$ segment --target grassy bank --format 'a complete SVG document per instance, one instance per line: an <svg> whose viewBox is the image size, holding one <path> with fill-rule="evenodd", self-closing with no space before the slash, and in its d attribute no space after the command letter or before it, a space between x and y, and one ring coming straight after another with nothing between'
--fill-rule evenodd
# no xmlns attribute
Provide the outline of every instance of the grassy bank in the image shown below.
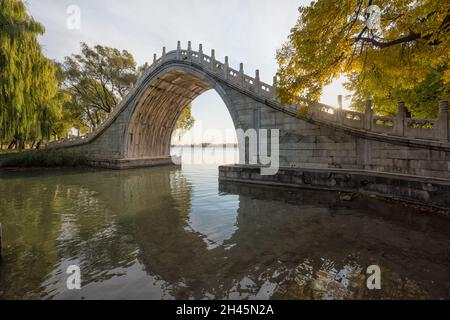
<svg viewBox="0 0 450 320"><path fill-rule="evenodd" d="M43 167L74 167L87 165L87 160L85 156L79 153L75 152L59 150L32 150L34 151L29 151L5 155L0 158L0 167L15 167L20 168Z"/></svg>

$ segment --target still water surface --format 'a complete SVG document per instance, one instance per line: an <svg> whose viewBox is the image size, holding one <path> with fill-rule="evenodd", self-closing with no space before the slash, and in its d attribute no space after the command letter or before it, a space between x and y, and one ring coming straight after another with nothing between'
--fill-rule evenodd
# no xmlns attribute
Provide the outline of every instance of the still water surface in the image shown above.
<svg viewBox="0 0 450 320"><path fill-rule="evenodd" d="M38 172L0 172L0 221L3 225L4 257L0 265L0 299L281 299L309 299L450 298L450 219L422 212L403 205L360 196L350 202L340 201L338 193L287 189L275 189L236 184L219 184L217 166L213 162L233 162L235 158L233 150L224 153L222 149L207 148L194 152L184 150L184 168L164 167L120 171L98 170L73 170ZM366 268L373 264L380 265L382 274L382 289L369 291L366 286ZM69 292L66 287L68 265L79 265L82 273L82 290ZM193 158L203 159L204 164L190 164Z"/></svg>

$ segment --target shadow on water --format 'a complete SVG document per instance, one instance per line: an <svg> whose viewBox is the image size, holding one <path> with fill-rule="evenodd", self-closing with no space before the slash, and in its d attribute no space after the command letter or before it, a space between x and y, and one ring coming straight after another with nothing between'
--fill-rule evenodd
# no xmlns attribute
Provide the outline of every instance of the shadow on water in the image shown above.
<svg viewBox="0 0 450 320"><path fill-rule="evenodd" d="M217 185L217 166L192 166L182 168L154 168L123 171L76 171L50 172L31 175L24 173L0 173L0 220L4 226L5 256L0 268L0 298L26 299L39 298L71 299L132 298L144 299L227 298L331 299L374 298L450 298L449 275L450 221L446 218L428 215L398 204L360 197L350 202L341 202L337 193L303 190L275 189L228 183ZM73 264L81 266L83 289L69 292L66 287L66 268ZM372 264L380 265L382 272L382 290L369 291L366 287L366 268Z"/></svg>

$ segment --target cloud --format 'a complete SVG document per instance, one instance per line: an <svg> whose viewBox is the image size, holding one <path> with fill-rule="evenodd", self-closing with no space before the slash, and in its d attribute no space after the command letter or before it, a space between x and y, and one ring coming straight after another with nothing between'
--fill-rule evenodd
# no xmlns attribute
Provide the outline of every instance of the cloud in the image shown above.
<svg viewBox="0 0 450 320"><path fill-rule="evenodd" d="M244 62L248 73L253 74L255 68L260 69L262 80L270 83L276 70L275 51L286 39L290 29L297 19L299 2L295 0L271 1L252 0L248 1L234 0L225 1L203 0L181 1L177 0L155 1L133 0L129 1L115 0L63 0L59 1L49 0L30 0L28 6L32 15L46 26L47 32L41 40L48 56L60 60L65 56L77 51L81 40L91 45L100 44L126 49L134 54L139 63L151 60L154 52L160 54L162 46L166 46L169 50L175 48L177 40L182 40L184 47L190 39L196 47L202 41L206 51L215 48L220 60L227 54L230 58L230 63L237 69L239 62ZM81 30L70 30L66 28L67 10L68 5L77 5L81 10Z"/></svg>

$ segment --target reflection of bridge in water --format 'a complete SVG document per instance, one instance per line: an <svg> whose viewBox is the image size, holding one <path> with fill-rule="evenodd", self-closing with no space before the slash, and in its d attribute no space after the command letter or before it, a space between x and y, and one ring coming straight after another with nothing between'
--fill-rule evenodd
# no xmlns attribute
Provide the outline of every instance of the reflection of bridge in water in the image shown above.
<svg viewBox="0 0 450 320"><path fill-rule="evenodd" d="M33 180L31 190L55 186L53 200L60 220L53 222L59 232L48 233L41 243L47 248L52 245L56 251L55 261L46 260L49 266L41 269L48 273L54 263L64 265L65 261L77 258L83 271L84 291L77 293L64 291L51 293L57 297L72 297L77 294L88 296L96 290L104 295L121 293L120 288L126 289L128 270L144 268L145 274L136 273L138 283L157 283L166 295L178 298L234 298L259 297L324 298L330 295L334 297L448 297L448 290L445 286L449 263L446 252L448 221L418 214L412 209L371 199L356 198L353 202L341 202L335 193L311 191L296 192L282 189L277 190L222 182L219 193L210 204L226 202L230 194L239 195L234 234L213 248L208 246L207 235L202 234L189 223L197 185L179 171L166 168L156 168L127 171L105 171L42 177ZM377 293L366 291L364 276L366 266L379 263L383 271L383 291ZM38 212L40 207L51 214L55 209L46 201L36 202ZM54 272L46 283L59 282L62 275ZM62 199L71 199L69 208L61 207ZM19 183L13 180L8 189L14 190L14 184ZM40 225L26 225L32 230ZM17 238L17 245L21 245L22 238ZM384 212L397 212L393 216ZM49 276L44 272L42 279Z"/></svg>

